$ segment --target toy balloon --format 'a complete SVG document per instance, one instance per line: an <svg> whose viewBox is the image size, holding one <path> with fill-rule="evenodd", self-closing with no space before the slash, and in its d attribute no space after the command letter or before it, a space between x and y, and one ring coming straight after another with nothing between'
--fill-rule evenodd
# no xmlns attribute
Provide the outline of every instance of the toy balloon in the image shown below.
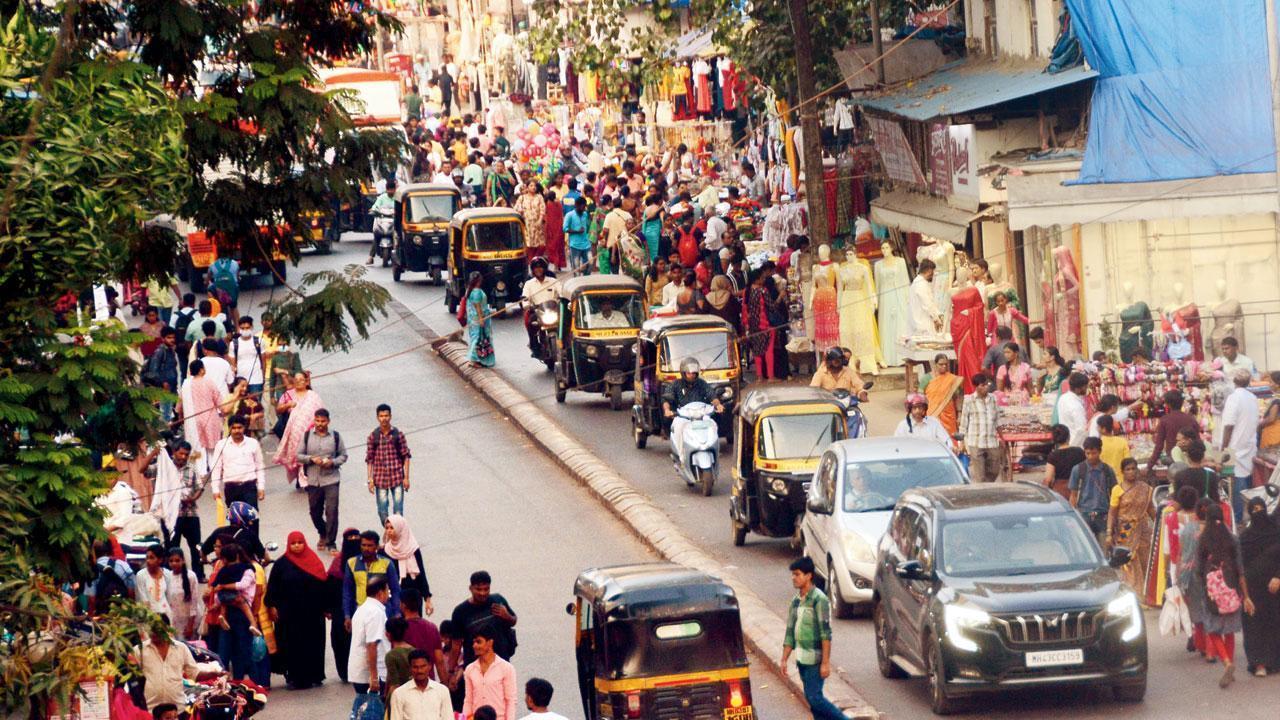
<svg viewBox="0 0 1280 720"><path fill-rule="evenodd" d="M532 132L536 131L539 127L538 123L531 119L526 121L525 125L525 129L532 133Z"/></svg>
<svg viewBox="0 0 1280 720"><path fill-rule="evenodd" d="M560 147L560 140L558 136L552 136L548 142L548 147L552 150L558 150Z"/></svg>
<svg viewBox="0 0 1280 720"><path fill-rule="evenodd" d="M529 132L524 128L519 128L516 132L516 137L520 139L527 140L529 136Z"/></svg>
<svg viewBox="0 0 1280 720"><path fill-rule="evenodd" d="M552 135L558 133L556 126L552 123L548 122L542 126L542 132L547 135Z"/></svg>
<svg viewBox="0 0 1280 720"><path fill-rule="evenodd" d="M525 149L527 146L526 140L522 138L517 138L510 144L514 151L519 152Z"/></svg>
<svg viewBox="0 0 1280 720"><path fill-rule="evenodd" d="M548 142L546 136L542 135L538 135L533 138L533 142L540 148L542 148L546 146Z"/></svg>

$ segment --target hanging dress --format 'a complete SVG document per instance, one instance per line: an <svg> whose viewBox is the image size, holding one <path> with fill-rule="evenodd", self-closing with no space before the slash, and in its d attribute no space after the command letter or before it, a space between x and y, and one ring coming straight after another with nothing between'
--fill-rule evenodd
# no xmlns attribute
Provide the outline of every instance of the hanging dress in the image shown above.
<svg viewBox="0 0 1280 720"><path fill-rule="evenodd" d="M840 345L850 350L859 373L878 374L877 361L876 325L870 272L858 261L840 265L837 271L840 289L839 298Z"/></svg>
<svg viewBox="0 0 1280 720"><path fill-rule="evenodd" d="M1056 325L1056 339L1060 350L1068 348L1074 353L1081 353L1080 298L1080 279L1070 248L1064 246L1053 249L1053 255L1058 269L1054 279L1054 313Z"/></svg>
<svg viewBox="0 0 1280 720"><path fill-rule="evenodd" d="M895 367L902 364L899 343L901 338L909 335L908 306L908 289L910 282L905 261L897 257L888 257L875 264L874 276L878 297L879 345L885 367Z"/></svg>
<svg viewBox="0 0 1280 720"><path fill-rule="evenodd" d="M971 287L960 291L950 299L952 313L950 328L956 358L954 372L963 379L966 394L974 390L970 378L981 370L983 357L985 350L984 301L977 288Z"/></svg>
<svg viewBox="0 0 1280 720"><path fill-rule="evenodd" d="M813 289L812 305L814 321L814 339L815 350L820 357L829 349L838 345L840 341L840 319L839 300L836 285L836 266L831 263L815 265L813 269Z"/></svg>

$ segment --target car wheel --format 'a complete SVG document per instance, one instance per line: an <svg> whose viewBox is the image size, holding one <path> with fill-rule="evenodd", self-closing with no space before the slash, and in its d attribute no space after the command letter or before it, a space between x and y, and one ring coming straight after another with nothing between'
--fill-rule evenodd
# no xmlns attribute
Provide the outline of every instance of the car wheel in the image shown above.
<svg viewBox="0 0 1280 720"><path fill-rule="evenodd" d="M829 588L827 593L830 600L832 616L841 619L846 619L852 616L853 606L843 599L838 574L834 565L829 558L826 575Z"/></svg>
<svg viewBox="0 0 1280 720"><path fill-rule="evenodd" d="M875 632L877 663L880 674L885 678L892 679L901 679L907 677L907 673L900 668L891 658L892 654L887 633L885 613L882 603L877 602L874 606L873 613L873 620Z"/></svg>
<svg viewBox="0 0 1280 720"><path fill-rule="evenodd" d="M1146 676L1138 683L1114 686L1113 693L1116 700L1120 702L1133 703L1138 703L1143 701L1146 693L1147 685Z"/></svg>
<svg viewBox="0 0 1280 720"><path fill-rule="evenodd" d="M926 640L933 645L927 657L927 673L932 712L937 715L949 715L955 713L959 706L957 700L949 694L946 687L945 668L942 657L941 642L935 640L930 636Z"/></svg>
<svg viewBox="0 0 1280 720"><path fill-rule="evenodd" d="M734 546L739 547L744 545L748 530L745 524L741 523L734 517L731 510L730 516L731 520L732 540Z"/></svg>

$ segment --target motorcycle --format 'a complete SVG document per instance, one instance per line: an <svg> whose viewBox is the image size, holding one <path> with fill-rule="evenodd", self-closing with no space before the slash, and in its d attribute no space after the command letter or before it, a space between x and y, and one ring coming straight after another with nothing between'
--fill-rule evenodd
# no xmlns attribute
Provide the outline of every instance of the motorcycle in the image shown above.
<svg viewBox="0 0 1280 720"><path fill-rule="evenodd" d="M538 328L535 338L535 346L532 350L533 357L544 363L549 371L554 371L557 353L556 340L559 321L559 301L552 300L540 303L533 308L533 321Z"/></svg>
<svg viewBox="0 0 1280 720"><path fill-rule="evenodd" d="M868 436L868 424L864 414L860 407L860 397L846 390L840 389L833 392L836 398L845 408L847 420L848 439L859 438ZM869 381L862 386L864 391L869 390L874 383Z"/></svg>
<svg viewBox="0 0 1280 720"><path fill-rule="evenodd" d="M719 430L714 416L715 407L707 403L695 402L685 405L677 410L677 415L687 421L681 431L681 437L684 457L676 457L673 443L673 461L678 473L690 488L697 486L704 497L712 494L718 471L718 448L720 441Z"/></svg>
<svg viewBox="0 0 1280 720"><path fill-rule="evenodd" d="M388 205L374 210L373 231L373 242L377 244L383 267L389 267L392 258L394 227L394 209Z"/></svg>

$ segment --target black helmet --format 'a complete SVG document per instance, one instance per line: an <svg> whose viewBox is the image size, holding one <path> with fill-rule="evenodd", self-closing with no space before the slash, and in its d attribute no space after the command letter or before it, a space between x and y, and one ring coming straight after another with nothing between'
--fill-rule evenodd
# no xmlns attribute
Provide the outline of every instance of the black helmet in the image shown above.
<svg viewBox="0 0 1280 720"><path fill-rule="evenodd" d="M537 256L530 263L530 270L536 267L540 267L544 270L548 270L549 264L546 258L541 256Z"/></svg>
<svg viewBox="0 0 1280 720"><path fill-rule="evenodd" d="M837 347L832 347L826 351L825 358L827 362L832 362L837 361L843 363L845 359L843 351Z"/></svg>

